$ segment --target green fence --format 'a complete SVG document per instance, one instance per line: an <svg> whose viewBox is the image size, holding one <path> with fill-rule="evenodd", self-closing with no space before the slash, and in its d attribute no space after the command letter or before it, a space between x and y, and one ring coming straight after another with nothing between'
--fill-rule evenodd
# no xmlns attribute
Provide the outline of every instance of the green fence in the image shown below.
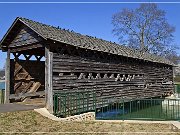
<svg viewBox="0 0 180 135"><path fill-rule="evenodd" d="M132 119L141 120L180 120L180 100L176 99L145 99L135 100L121 99L115 100L105 99L101 99L96 107L96 119L111 120L128 120Z"/></svg>
<svg viewBox="0 0 180 135"><path fill-rule="evenodd" d="M175 84L175 90L179 95L180 93L180 84Z"/></svg>
<svg viewBox="0 0 180 135"><path fill-rule="evenodd" d="M66 117L86 112L93 111L96 113L96 119L107 120L132 120L130 119L139 120L180 120L180 99L113 99L104 99L96 98L96 92L94 91L85 91L81 92L55 92L53 97L54 103L54 115L58 117Z"/></svg>
<svg viewBox="0 0 180 135"><path fill-rule="evenodd" d="M5 94L5 90L1 90L0 88L0 104L3 104L4 102Z"/></svg>
<svg viewBox="0 0 180 135"><path fill-rule="evenodd" d="M60 117L65 117L74 115L82 113L91 111L95 111L96 103L96 93L93 91L85 91L81 92L55 92L53 97L54 105L54 115Z"/></svg>

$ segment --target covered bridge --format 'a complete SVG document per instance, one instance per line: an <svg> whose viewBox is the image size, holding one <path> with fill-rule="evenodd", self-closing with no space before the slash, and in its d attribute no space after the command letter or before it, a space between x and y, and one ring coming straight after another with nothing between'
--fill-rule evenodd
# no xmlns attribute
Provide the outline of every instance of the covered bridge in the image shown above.
<svg viewBox="0 0 180 135"><path fill-rule="evenodd" d="M148 98L165 96L174 92L173 83L173 63L164 58L147 53L145 53L101 39L86 35L84 35L67 30L47 25L24 18L17 17L1 41L1 47L2 51L7 52L6 69L6 102L11 102L17 99L21 99L27 96L39 96L45 94L46 107L47 107L51 113L53 110L53 93L57 91L82 91L95 90L97 98L103 97L110 98ZM22 61L21 56L25 56ZM31 59L32 55L36 59ZM44 61L40 58L45 57ZM13 57L9 56L13 53Z"/></svg>

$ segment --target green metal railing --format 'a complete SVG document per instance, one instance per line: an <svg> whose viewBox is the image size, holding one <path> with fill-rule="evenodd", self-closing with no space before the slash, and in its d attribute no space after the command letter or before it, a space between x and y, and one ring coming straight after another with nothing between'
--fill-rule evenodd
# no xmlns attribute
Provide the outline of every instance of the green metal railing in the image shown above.
<svg viewBox="0 0 180 135"><path fill-rule="evenodd" d="M96 113L96 119L107 120L128 120L132 119L137 120L180 120L180 99L113 99L96 98L96 92L94 91L85 91L81 92L77 91L79 92L55 92L53 97L54 105L54 115L58 117L66 117L83 113L93 111Z"/></svg>
<svg viewBox="0 0 180 135"><path fill-rule="evenodd" d="M5 92L5 90L1 90L0 88L0 104L4 104Z"/></svg>
<svg viewBox="0 0 180 135"><path fill-rule="evenodd" d="M82 113L91 111L95 111L96 103L96 93L93 91L85 91L81 92L55 92L53 97L54 105L54 115L60 117L65 117L74 115Z"/></svg>
<svg viewBox="0 0 180 135"><path fill-rule="evenodd" d="M118 120L128 120L132 119L141 120L180 120L180 100L178 99L133 99L135 100L129 99L122 99L114 100L106 99L102 99L96 102L100 103L96 106L96 119L111 120L113 119Z"/></svg>
<svg viewBox="0 0 180 135"><path fill-rule="evenodd" d="M180 84L175 84L175 90L179 95L180 93Z"/></svg>

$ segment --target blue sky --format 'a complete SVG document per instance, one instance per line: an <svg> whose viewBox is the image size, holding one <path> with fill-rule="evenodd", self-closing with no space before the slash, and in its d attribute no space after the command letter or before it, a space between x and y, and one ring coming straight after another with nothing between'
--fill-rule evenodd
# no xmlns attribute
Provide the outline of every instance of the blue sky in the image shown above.
<svg viewBox="0 0 180 135"><path fill-rule="evenodd" d="M0 3L0 39L1 39L14 20L17 16L24 17L47 24L57 26L68 29L84 34L99 37L97 38L102 38L109 41L118 42L117 37L113 36L112 31L113 27L111 23L111 18L113 14L119 11L124 8L135 8L139 6L139 4L82 4L4 4ZM178 4L158 4L159 8L166 11L166 16L170 24L176 27L176 32L174 33L175 39L176 44L180 45L180 3ZM6 54L0 51L0 68L2 68L5 62ZM5 0L8 1L14 1L12 0ZM56 1L58 0L53 0ZM72 1L74 0L69 0ZM102 0L105 1L107 0Z"/></svg>

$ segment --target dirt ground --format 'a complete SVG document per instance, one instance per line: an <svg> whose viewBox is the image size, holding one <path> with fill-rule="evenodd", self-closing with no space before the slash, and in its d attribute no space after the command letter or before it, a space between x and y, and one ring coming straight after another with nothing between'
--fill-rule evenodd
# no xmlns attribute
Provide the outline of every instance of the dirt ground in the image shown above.
<svg viewBox="0 0 180 135"><path fill-rule="evenodd" d="M42 116L36 112L34 111L20 111L22 112L1 113L0 114L0 135L10 133L10 132L14 134L32 134L30 133L34 132L37 134L90 134L100 134L98 135L105 134L130 134L134 135L135 133L138 134L170 134L178 134L180 135L177 131L178 130L174 130L172 125L168 124L160 124L156 123L154 124L150 124L140 123L142 124L134 123L127 123L123 122L119 123L115 122L100 122L96 121L86 122L56 122Z"/></svg>

